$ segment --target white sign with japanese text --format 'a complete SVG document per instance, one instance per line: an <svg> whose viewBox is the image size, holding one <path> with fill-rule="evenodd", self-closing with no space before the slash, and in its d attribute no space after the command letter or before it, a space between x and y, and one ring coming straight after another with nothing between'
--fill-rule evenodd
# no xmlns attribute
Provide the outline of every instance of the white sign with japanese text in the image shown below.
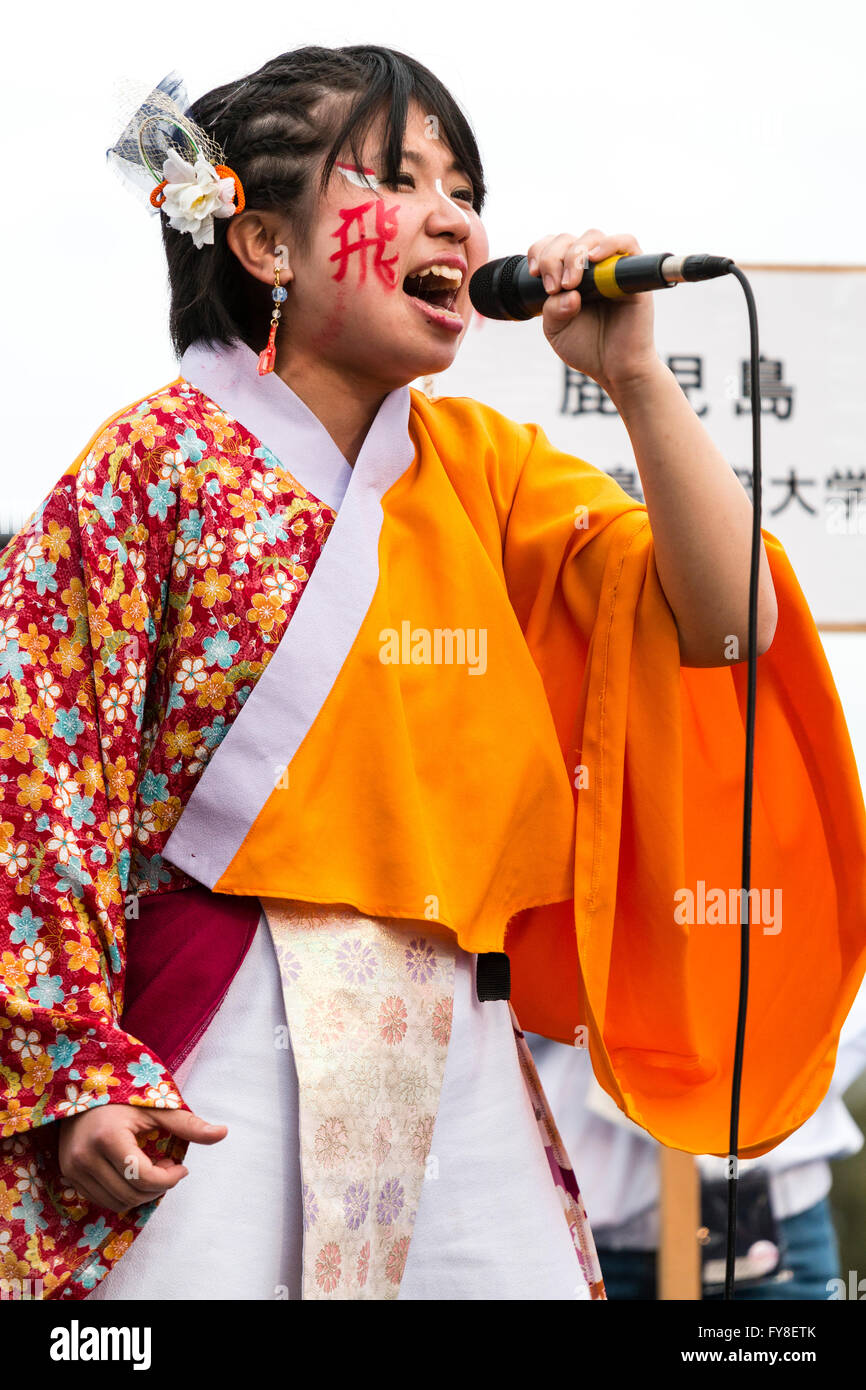
<svg viewBox="0 0 866 1390"><path fill-rule="evenodd" d="M744 264L757 304L761 360L762 430L762 526L782 543L818 624L866 624L866 268L750 268ZM453 366L433 380L437 395L470 395L515 420L539 424L553 444L611 473L625 490L644 500L628 433L608 397L592 380L566 367L545 342L540 318L523 323L498 322L474 316ZM681 285L653 293L657 345L718 448L733 466L751 497L752 448L749 391L749 330L745 297L738 281L730 276L699 284Z"/></svg>

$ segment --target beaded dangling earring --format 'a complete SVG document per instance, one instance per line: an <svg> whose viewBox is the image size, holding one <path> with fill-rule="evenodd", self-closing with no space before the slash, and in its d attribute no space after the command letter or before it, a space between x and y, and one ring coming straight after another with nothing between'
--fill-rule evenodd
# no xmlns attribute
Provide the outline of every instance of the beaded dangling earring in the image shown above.
<svg viewBox="0 0 866 1390"><path fill-rule="evenodd" d="M258 374L263 375L274 370L276 350L275 345L275 337L281 314L280 305L287 297L287 289L280 284L281 263L278 259L274 267L275 285L272 291L272 297L275 303L271 318L271 324L269 337L267 345L259 355L258 364Z"/></svg>

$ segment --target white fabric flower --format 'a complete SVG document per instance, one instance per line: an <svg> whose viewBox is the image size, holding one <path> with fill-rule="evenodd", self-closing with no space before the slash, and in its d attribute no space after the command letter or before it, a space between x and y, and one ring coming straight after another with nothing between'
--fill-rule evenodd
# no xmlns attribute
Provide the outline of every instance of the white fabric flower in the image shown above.
<svg viewBox="0 0 866 1390"><path fill-rule="evenodd" d="M163 164L163 177L166 181L162 210L166 213L170 225L178 231L191 233L197 249L214 242L213 217L231 217L234 213L235 181L229 177L220 177L211 163L200 155L194 166L173 151Z"/></svg>

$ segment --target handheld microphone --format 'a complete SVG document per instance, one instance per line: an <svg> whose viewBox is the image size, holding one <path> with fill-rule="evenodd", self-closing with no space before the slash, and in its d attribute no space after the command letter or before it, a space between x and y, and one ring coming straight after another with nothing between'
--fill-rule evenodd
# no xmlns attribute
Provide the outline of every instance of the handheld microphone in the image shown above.
<svg viewBox="0 0 866 1390"><path fill-rule="evenodd" d="M597 263L587 263L577 288L582 303L604 299L616 300L630 294L671 287L678 283L711 279L728 273L734 265L733 259L705 254L678 256L671 253L659 254L615 255ZM530 274L526 255L512 255L486 263L475 272L469 281L469 297L474 308L485 317L502 320L525 320L540 315L548 295L541 277Z"/></svg>

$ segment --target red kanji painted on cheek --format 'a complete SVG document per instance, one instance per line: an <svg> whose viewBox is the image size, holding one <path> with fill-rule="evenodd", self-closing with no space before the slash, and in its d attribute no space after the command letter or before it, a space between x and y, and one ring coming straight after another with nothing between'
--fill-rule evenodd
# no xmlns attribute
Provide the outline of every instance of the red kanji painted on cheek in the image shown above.
<svg viewBox="0 0 866 1390"><path fill-rule="evenodd" d="M340 209L341 226L330 235L339 239L339 248L329 259L339 263L333 278L339 281L343 279L351 255L357 252L359 268L359 283L363 284L366 278L368 250L374 250L373 269L388 289L396 289L397 279L396 263L399 256L384 258L385 244L395 238L398 230L397 219L399 204L386 208L383 199L375 199L352 208ZM367 235L365 224L366 214L375 206L375 235ZM350 240L354 233L356 240Z"/></svg>

